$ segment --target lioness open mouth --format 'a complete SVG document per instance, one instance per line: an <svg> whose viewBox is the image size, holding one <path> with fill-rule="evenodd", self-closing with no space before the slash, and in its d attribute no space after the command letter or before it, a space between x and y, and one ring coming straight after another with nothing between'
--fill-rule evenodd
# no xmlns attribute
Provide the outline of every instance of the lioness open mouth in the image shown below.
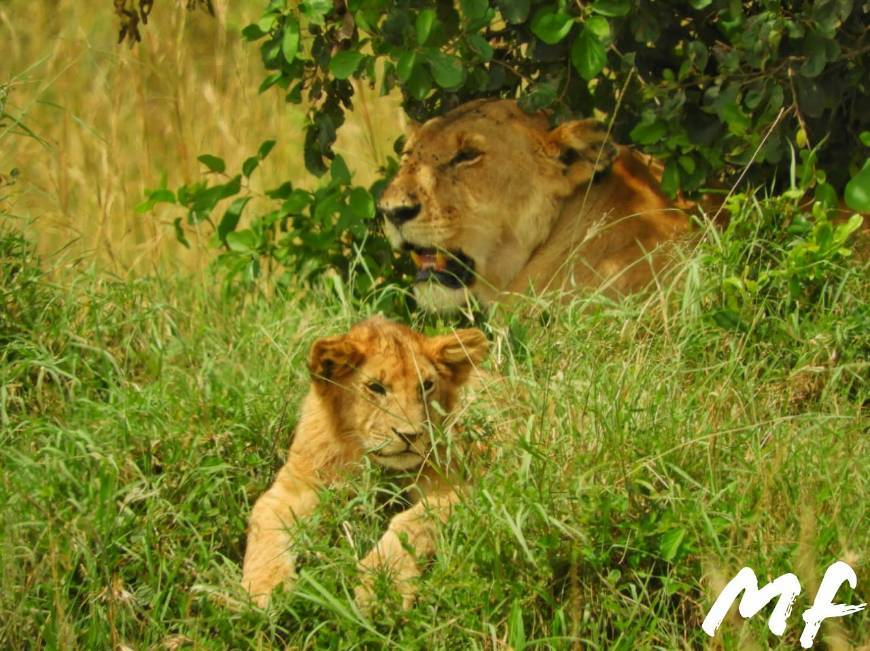
<svg viewBox="0 0 870 651"><path fill-rule="evenodd" d="M474 281L474 260L461 251L444 251L431 247L419 247L407 243L403 246L410 254L411 258L417 269L417 274L414 282L421 282L433 280L451 289L458 289L471 286Z"/></svg>

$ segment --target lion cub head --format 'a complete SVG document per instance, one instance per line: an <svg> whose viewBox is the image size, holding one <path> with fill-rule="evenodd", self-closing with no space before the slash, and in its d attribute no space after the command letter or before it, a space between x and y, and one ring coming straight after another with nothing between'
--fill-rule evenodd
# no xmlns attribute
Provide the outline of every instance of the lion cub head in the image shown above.
<svg viewBox="0 0 870 651"><path fill-rule="evenodd" d="M466 303L466 289L473 286L478 297L505 288L548 235L564 201L587 184L594 175L609 168L618 150L608 141L606 127L596 120L571 121L551 129L545 114L525 114L513 100L482 100L470 102L415 128L408 134L398 172L382 195L378 205L385 218L385 231L394 248L409 251L418 269L415 290L419 301L442 308Z"/></svg>
<svg viewBox="0 0 870 651"><path fill-rule="evenodd" d="M379 318L373 318L354 326L347 334L318 340L312 346L308 364L316 392L334 422L336 433L381 465L398 470L405 470L420 466L432 446L432 433L452 410L456 402L458 389L464 384L474 366L485 359L488 349L487 338L477 329L463 329L447 335L428 337L401 325Z"/></svg>

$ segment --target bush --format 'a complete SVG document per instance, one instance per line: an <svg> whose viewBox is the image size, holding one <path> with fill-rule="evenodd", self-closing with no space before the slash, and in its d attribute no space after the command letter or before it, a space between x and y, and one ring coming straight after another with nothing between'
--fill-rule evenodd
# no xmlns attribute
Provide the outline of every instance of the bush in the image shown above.
<svg viewBox="0 0 870 651"><path fill-rule="evenodd" d="M345 164L331 150L354 96L354 78L385 94L398 90L407 114L420 121L479 97L515 97L526 110L550 109L554 123L579 115L607 114L615 140L631 144L664 161L662 184L666 194L694 196L709 188L729 187L739 179L780 191L790 187L789 170L794 148L815 152L818 162L817 196L832 204L842 196L854 210L870 210L870 162L865 145L870 144L870 97L866 5L848 0L813 2L735 2L728 0L649 1L599 0L587 3L545 2L530 0L467 0L431 3L388 0L352 0L346 3L308 0L299 4L270 0L260 20L242 30L245 38L258 43L267 74L259 91L278 89L290 102L308 106L304 154L306 168L317 177L330 173L329 182L313 196L285 187L269 194L282 202L239 237L245 248L297 267L346 269L355 249L361 251L372 278L396 278L392 261L381 237L363 235L373 223L373 199L382 183L368 190L349 188ZM218 241L228 251L233 251L232 232L244 203L236 201L218 228ZM245 264L250 277L256 276L259 260L252 256ZM188 222L201 220L202 210L191 210Z"/></svg>
<svg viewBox="0 0 870 651"><path fill-rule="evenodd" d="M352 77L363 79L383 93L399 88L407 113L419 121L477 97L517 97L527 110L552 109L555 121L602 111L613 118L614 136L666 161L664 184L671 196L678 190L695 191L711 181L729 181L754 157L750 180L784 179L790 137L803 146L826 141L820 151L820 163L840 190L865 157L857 145L859 135L870 123L865 107L870 99L866 7L848 0L785 3L700 0L662 2L605 0L586 3L468 0L432 3L365 0L337 4L315 0L291 6L282 0L271 1L260 21L242 32L251 41L261 40L262 61L269 72L260 89L278 86L290 102L310 101L305 160L311 173L324 174L336 132L353 97Z"/></svg>

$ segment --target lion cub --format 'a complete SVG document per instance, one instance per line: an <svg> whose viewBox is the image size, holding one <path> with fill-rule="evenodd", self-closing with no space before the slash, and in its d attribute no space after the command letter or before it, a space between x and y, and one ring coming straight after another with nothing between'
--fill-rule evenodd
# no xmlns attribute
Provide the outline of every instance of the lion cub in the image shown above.
<svg viewBox="0 0 870 651"><path fill-rule="evenodd" d="M296 576L292 551L293 524L312 513L318 502L318 490L348 473L365 456L384 467L399 470L419 469L416 485L417 500L411 508L395 516L375 548L360 562L363 583L356 591L357 602L365 606L371 597L371 576L373 568L388 568L402 595L405 608L413 603L412 579L420 574L416 558L434 553L436 521L445 522L457 497L456 486L442 467L437 469L429 459L432 428L441 425L455 406L458 390L466 381L475 365L486 359L488 344L480 330L467 329L431 338L379 317L355 325L346 335L318 339L313 345L308 360L312 381L286 461L272 486L256 501L251 515L243 571L243 585L260 607L268 604L271 591L281 583L291 585ZM415 553L402 546L404 536Z"/></svg>

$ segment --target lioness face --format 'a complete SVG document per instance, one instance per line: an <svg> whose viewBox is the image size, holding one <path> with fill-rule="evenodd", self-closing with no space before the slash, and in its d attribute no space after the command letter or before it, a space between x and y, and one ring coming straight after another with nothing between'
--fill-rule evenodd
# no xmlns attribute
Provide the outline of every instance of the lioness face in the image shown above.
<svg viewBox="0 0 870 651"><path fill-rule="evenodd" d="M459 388L466 380L471 369L486 357L487 341L479 330L469 329L438 337L426 337L400 325L378 318L358 324L346 335L317 340L311 349L309 365L315 387L323 398L330 402L341 435L354 442L374 461L389 468L405 470L420 466L433 444L433 434L453 408Z"/></svg>
<svg viewBox="0 0 870 651"><path fill-rule="evenodd" d="M399 171L380 198L379 207L385 218L385 231L394 248L409 252L418 269L414 292L425 307L459 306L466 302L469 287L480 298L487 300L506 288L526 262L534 249L545 239L559 213L562 201L596 173L608 167L617 150L605 140L606 130L596 120L573 121L549 130L546 115L527 115L512 101L482 101L465 104L412 130L406 140Z"/></svg>

